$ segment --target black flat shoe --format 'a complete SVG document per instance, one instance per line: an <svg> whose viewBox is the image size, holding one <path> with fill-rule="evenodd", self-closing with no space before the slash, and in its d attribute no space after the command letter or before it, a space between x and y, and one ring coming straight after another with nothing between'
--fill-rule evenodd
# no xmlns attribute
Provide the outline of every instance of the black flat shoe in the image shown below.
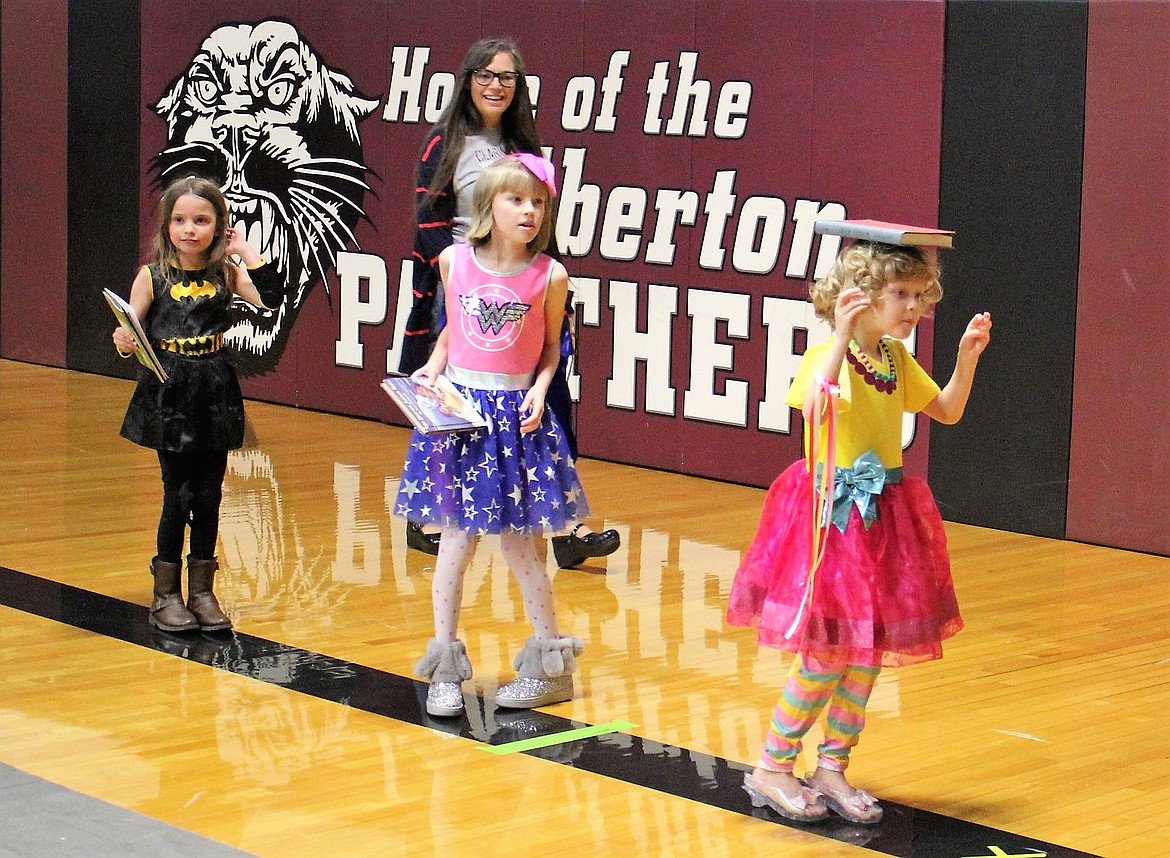
<svg viewBox="0 0 1170 858"><path fill-rule="evenodd" d="M407 522L407 542L408 548L433 556L437 556L439 552L440 534L434 534L423 531L421 525L413 522Z"/></svg>
<svg viewBox="0 0 1170 858"><path fill-rule="evenodd" d="M610 529L600 532L592 532L583 537L575 537L585 544L587 555L591 557L598 557L607 556L615 552L621 545L620 535L616 530Z"/></svg>
<svg viewBox="0 0 1170 858"><path fill-rule="evenodd" d="M553 537L552 542L554 554L559 568L568 569L578 567L586 558L606 556L616 551L621 546L620 533L612 529L601 532L593 532L581 537L576 534L583 525L579 523L570 535Z"/></svg>

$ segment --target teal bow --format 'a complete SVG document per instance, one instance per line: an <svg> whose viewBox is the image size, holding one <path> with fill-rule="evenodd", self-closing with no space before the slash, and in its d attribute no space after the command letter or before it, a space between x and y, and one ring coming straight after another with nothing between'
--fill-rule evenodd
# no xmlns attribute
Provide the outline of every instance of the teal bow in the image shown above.
<svg viewBox="0 0 1170 858"><path fill-rule="evenodd" d="M886 469L872 450L858 457L851 468L835 468L831 522L844 535L849 520L851 504L856 506L866 530L879 518L877 497L881 494L886 484L900 482L902 478L902 468Z"/></svg>

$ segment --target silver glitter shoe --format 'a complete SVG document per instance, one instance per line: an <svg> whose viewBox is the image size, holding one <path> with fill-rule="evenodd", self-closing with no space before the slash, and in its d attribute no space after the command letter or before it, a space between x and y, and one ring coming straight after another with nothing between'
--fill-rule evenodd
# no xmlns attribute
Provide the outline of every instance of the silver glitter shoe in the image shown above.
<svg viewBox="0 0 1170 858"><path fill-rule="evenodd" d="M427 694L426 709L427 713L434 717L455 717L461 715L464 709L464 700L460 684L455 682L438 681L430 683Z"/></svg>
<svg viewBox="0 0 1170 858"><path fill-rule="evenodd" d="M432 638L428 643L427 652L415 667L415 673L429 681L426 708L428 714L435 717L456 717L464 711L461 683L472 678L472 668L463 642L457 639L449 643L442 643Z"/></svg>
<svg viewBox="0 0 1170 858"><path fill-rule="evenodd" d="M520 677L500 688L495 698L497 705L504 708L523 709L542 707L571 700L574 692L571 674L550 678Z"/></svg>

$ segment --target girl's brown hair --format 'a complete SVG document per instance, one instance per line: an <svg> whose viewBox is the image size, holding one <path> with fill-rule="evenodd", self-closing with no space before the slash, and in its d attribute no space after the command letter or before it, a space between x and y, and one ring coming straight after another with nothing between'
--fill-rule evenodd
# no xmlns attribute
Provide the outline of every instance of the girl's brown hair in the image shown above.
<svg viewBox="0 0 1170 858"><path fill-rule="evenodd" d="M190 195L207 200L212 206L216 219L214 240L209 248L205 270L212 278L218 274L226 286L234 291L237 267L229 262L226 251L227 244L225 235L228 221L228 209L227 202L220 188L215 182L194 175L177 180L167 187L158 203L159 225L152 243L152 260L162 268L165 274L171 269L179 268L178 252L170 238L170 221L175 204L180 197Z"/></svg>
<svg viewBox="0 0 1170 858"><path fill-rule="evenodd" d="M476 70L486 67L501 52L509 54L517 75L513 100L502 116L500 129L505 150L510 153L524 151L541 155L540 141L533 116L533 109L528 90L525 64L514 41L505 37L488 37L478 41L470 47L463 59L455 84L454 96L436 124L436 128L443 131L443 156L428 189L428 196L433 197L444 192L452 178L467 136L482 132L482 119L471 97L472 77Z"/></svg>

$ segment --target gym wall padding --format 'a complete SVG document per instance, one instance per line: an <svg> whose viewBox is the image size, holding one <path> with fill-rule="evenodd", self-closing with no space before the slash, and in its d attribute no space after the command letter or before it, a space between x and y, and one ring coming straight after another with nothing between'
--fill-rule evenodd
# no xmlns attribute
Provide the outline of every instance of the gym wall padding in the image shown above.
<svg viewBox="0 0 1170 858"><path fill-rule="evenodd" d="M514 35L541 84L536 121L568 188L566 233L576 248L566 262L581 294L578 430L585 455L762 486L799 453L800 419L778 428L773 404L807 339L799 309L820 248L800 234L816 208L954 228L957 247L942 254L947 298L919 331L918 354L940 381L950 372L959 335L973 312L989 309L996 323L965 420L953 427L917 425L906 467L927 474L947 520L1170 554L1170 537L1160 530L1157 494L1166 472L1158 451L1168 394L1151 376L1164 325L1167 180L1160 118L1170 99L1167 4L1116 2L747 2L621 3L622 16L595 2L408 2L185 4L167 0L50 1L0 6L3 68L0 281L0 356L126 377L134 367L114 357L100 287L127 288L153 229L157 155L171 142L159 103L209 37L224 27L283 19L326 68L374 106L356 120L369 188L339 261L376 277L341 276L336 260L309 286L278 359L244 378L249 397L401 423L376 384L394 360L412 218L413 163L444 82L470 42L489 31ZM400 78L421 68L417 114Z"/></svg>

